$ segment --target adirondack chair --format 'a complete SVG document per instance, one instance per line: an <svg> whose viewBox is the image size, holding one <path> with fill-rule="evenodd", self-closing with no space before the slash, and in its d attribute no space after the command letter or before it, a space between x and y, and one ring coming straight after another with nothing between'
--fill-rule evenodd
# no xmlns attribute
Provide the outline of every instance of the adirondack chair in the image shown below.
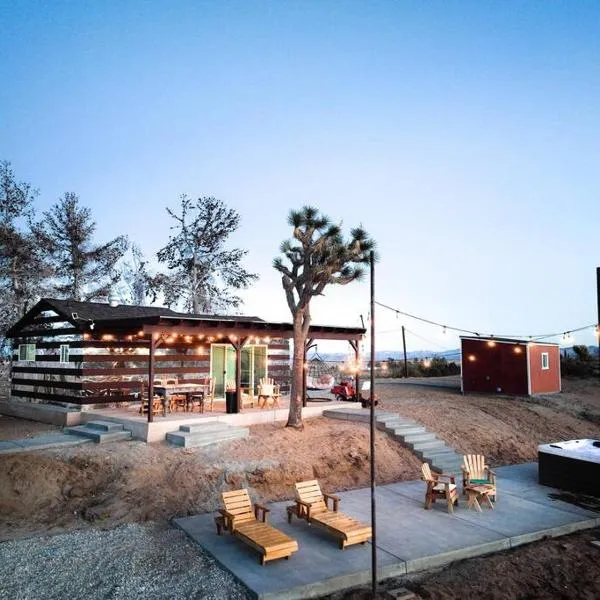
<svg viewBox="0 0 600 600"><path fill-rule="evenodd" d="M223 508L219 510L220 515L215 518L217 534L221 535L223 528L260 553L260 562L262 566L268 561L280 558L289 559L292 553L298 550L298 542L270 525L266 522L269 509L259 503L253 506L246 488L222 493Z"/></svg>
<svg viewBox="0 0 600 600"><path fill-rule="evenodd" d="M273 406L279 407L280 387L274 383L273 378L264 377L260 379L257 396L258 398L258 404L259 408L265 408L270 401Z"/></svg>
<svg viewBox="0 0 600 600"><path fill-rule="evenodd" d="M485 457L482 455L465 455L463 458L463 464L461 468L463 472L463 493L466 493L465 488L472 485L489 485L494 486L493 492L491 492L487 495L495 502L497 499L496 476L495 472L491 470L489 466L485 464Z"/></svg>
<svg viewBox="0 0 600 600"><path fill-rule="evenodd" d="M455 503L458 507L458 493L454 476L434 473L431 472L430 467L428 463L422 463L422 478L427 484L425 503L424 508L429 509L438 498L446 500L449 513L453 513L453 507Z"/></svg>
<svg viewBox="0 0 600 600"><path fill-rule="evenodd" d="M337 538L341 550L348 546L359 543L364 544L373 536L371 527L362 523L357 520L346 515L338 510L340 501L339 497L329 494L323 493L317 480L295 483L296 499L296 504L287 507L288 521L290 523L294 513L299 518L304 519L310 524L323 529ZM332 509L328 504L330 500L332 504Z"/></svg>

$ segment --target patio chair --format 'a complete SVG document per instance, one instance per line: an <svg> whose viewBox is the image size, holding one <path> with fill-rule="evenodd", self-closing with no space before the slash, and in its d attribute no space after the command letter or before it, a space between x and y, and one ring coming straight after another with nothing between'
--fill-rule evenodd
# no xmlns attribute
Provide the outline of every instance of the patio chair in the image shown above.
<svg viewBox="0 0 600 600"><path fill-rule="evenodd" d="M148 414L148 389L147 385L143 384L140 387L139 398L140 396L140 403L139 414ZM163 397L155 393L153 396L153 414L159 414L162 410L163 416L166 416L166 405Z"/></svg>
<svg viewBox="0 0 600 600"><path fill-rule="evenodd" d="M288 523L294 514L299 518L304 519L310 524L323 529L338 539L340 549L342 550L348 546L359 543L364 544L372 537L372 528L339 511L340 498L334 495L323 493L317 480L308 481L295 483L296 504L287 507ZM332 509L328 505L330 500L332 504Z"/></svg>
<svg viewBox="0 0 600 600"><path fill-rule="evenodd" d="M495 502L497 499L496 474L485 462L485 457L482 455L465 455L463 458L463 464L461 467L463 474L463 494L465 494L467 487L475 485L482 485L493 486L494 490L487 495Z"/></svg>
<svg viewBox="0 0 600 600"><path fill-rule="evenodd" d="M220 515L214 518L219 536L224 528L261 554L260 562L262 566L268 561L280 558L289 559L292 553L298 550L298 542L267 523L267 516L269 509L259 503L253 506L246 488L222 493L223 508L219 510Z"/></svg>
<svg viewBox="0 0 600 600"><path fill-rule="evenodd" d="M280 387L274 383L274 379L265 377L260 379L257 396L258 398L258 404L259 408L265 408L270 402L273 407L279 407Z"/></svg>
<svg viewBox="0 0 600 600"><path fill-rule="evenodd" d="M449 475L432 473L428 463L422 463L422 478L427 484L425 503L424 508L429 509L438 498L446 500L449 513L453 513L453 506L455 503L458 507L458 493L454 475Z"/></svg>

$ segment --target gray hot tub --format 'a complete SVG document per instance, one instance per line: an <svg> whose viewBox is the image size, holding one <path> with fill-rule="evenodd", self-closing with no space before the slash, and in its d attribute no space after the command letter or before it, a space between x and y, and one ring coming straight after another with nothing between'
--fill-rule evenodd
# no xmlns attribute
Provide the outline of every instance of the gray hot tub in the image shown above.
<svg viewBox="0 0 600 600"><path fill-rule="evenodd" d="M547 444L538 446L539 482L540 484L574 492L600 497L600 440L582 439Z"/></svg>

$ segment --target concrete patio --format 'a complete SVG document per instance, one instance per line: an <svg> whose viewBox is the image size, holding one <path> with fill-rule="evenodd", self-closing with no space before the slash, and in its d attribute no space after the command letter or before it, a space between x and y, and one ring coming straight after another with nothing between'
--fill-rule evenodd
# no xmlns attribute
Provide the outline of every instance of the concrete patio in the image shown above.
<svg viewBox="0 0 600 600"><path fill-rule="evenodd" d="M546 537L553 537L600 525L600 514L550 497L557 490L539 485L537 481L537 462L494 469L498 476L498 501L493 511L484 507L481 513L467 509L464 498L453 515L447 513L445 503L439 501L428 512L423 509L425 485L420 481L395 483L377 488L377 551L379 579L403 575L444 565L453 561L508 549ZM278 560L261 567L256 552L231 535L216 536L213 514L177 519L173 522L244 584L256 598L286 600L314 597L370 581L371 544L359 545L340 551L334 539L323 532L294 518L292 524L287 523L285 511L289 501L270 504L269 522L297 540L301 549L288 560ZM342 511L365 522L370 521L370 488L340 493Z"/></svg>

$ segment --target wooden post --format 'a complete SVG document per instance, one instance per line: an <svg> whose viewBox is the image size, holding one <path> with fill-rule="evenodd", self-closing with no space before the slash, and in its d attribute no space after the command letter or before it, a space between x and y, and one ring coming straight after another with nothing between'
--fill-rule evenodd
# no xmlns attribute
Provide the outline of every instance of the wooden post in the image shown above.
<svg viewBox="0 0 600 600"><path fill-rule="evenodd" d="M151 334L149 349L148 376L148 423L153 422L153 409L154 381L154 357L155 343L154 334Z"/></svg>
<svg viewBox="0 0 600 600"><path fill-rule="evenodd" d="M315 339L307 339L305 343L304 349L303 362L303 369L302 392L302 406L305 407L307 406L307 356L308 350L315 346L313 343Z"/></svg>
<svg viewBox="0 0 600 600"><path fill-rule="evenodd" d="M404 377L407 378L408 376L407 353L406 350L405 331L405 328L403 324L402 329L402 340L403 344L404 364Z"/></svg>
<svg viewBox="0 0 600 600"><path fill-rule="evenodd" d="M375 293L374 252L370 251L371 281L371 340L370 373L370 452L371 500L371 514L372 536L371 548L372 550L372 597L377 598L377 548L376 525L376 506L375 487L376 483L375 472L376 467L375 456L375 384L374 377L375 355Z"/></svg>
<svg viewBox="0 0 600 600"><path fill-rule="evenodd" d="M242 400L241 377L241 353L243 348L246 344L248 340L247 336L246 338L242 338L237 342L229 341L234 348L236 353L235 374L236 396L236 412L239 413L242 407Z"/></svg>
<svg viewBox="0 0 600 600"><path fill-rule="evenodd" d="M356 398L360 402L360 388L359 390L360 382L360 370L359 366L360 362L360 350L359 341L354 341L352 340L349 342L355 353L355 362L357 370L356 370L354 379L354 383Z"/></svg>

